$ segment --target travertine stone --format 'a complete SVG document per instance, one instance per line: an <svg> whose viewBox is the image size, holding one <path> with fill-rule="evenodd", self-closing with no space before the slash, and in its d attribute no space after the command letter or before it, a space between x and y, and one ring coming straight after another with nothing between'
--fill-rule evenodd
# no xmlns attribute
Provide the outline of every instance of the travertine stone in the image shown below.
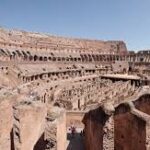
<svg viewBox="0 0 150 150"><path fill-rule="evenodd" d="M48 150L52 149L57 150L66 150L67 132L69 127L73 125L77 126L77 133L85 127L85 135L81 133L80 140L76 146L85 146L87 150L99 150L103 149L112 150L119 146L129 149L134 150L134 142L136 141L139 149L149 149L149 137L150 93L150 50L135 52L127 50L126 44L122 41L106 41L60 37L41 33L34 33L16 30L9 30L0 28L0 150ZM128 132L134 136L131 142L128 139ZM73 148L80 149L70 145L75 142L70 141L69 145ZM117 125L120 130L113 131ZM129 127L123 125L124 120ZM116 135L120 143L116 143ZM116 114L119 108L119 118Z"/></svg>

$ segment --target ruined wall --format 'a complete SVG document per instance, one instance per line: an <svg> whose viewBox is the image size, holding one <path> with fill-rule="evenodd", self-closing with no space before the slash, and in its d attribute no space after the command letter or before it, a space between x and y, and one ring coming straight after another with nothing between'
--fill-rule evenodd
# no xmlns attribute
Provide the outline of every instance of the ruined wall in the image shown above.
<svg viewBox="0 0 150 150"><path fill-rule="evenodd" d="M91 110L89 113L85 114L85 116L83 120L83 122L85 126L85 144L86 150L103 150L103 136L104 132L103 128L106 121L108 117L107 116L103 111L101 108L99 108L95 110Z"/></svg>
<svg viewBox="0 0 150 150"><path fill-rule="evenodd" d="M8 149L9 150L11 148L12 138L11 134L12 130L13 122L12 110L12 106L9 100L2 100L0 103L0 149L4 149L4 150Z"/></svg>
<svg viewBox="0 0 150 150"><path fill-rule="evenodd" d="M129 65L127 61L117 61L113 64L112 65L113 72L118 73L116 72L121 73L128 73L129 67Z"/></svg>
<svg viewBox="0 0 150 150"><path fill-rule="evenodd" d="M148 66L150 61L149 53L140 53L128 54L125 43L121 41L105 41L67 38L45 35L47 34L32 33L28 32L0 29L0 105L0 122L0 149L11 150L62 150L66 150L66 127L69 127L73 123L76 127L83 128L82 119L85 126L85 143L87 150L113 150L115 145L116 148L121 147L134 150L133 144L138 142L138 148L149 148L150 144L149 131L150 131L149 122L149 97L142 97L138 100L133 98L145 89L141 86L150 83L149 78L137 77L137 70L142 64L147 67L141 69L144 74L149 74ZM113 112L119 104L130 100L134 99L133 103L135 107L126 112L121 110ZM134 72L131 68L131 76L127 75L128 71L128 63L134 66ZM126 75L115 74L119 65L122 65L117 72L122 73L126 73ZM129 133L135 140L128 140ZM67 115L63 109L70 110ZM108 108L102 106L109 103ZM123 68L127 68L125 72ZM83 120L85 111L86 114ZM123 140L121 134L123 134Z"/></svg>
<svg viewBox="0 0 150 150"><path fill-rule="evenodd" d="M83 122L85 125L85 145L88 150L102 149L109 150L124 150L122 149L129 150L148 150L150 147L150 137L149 139L150 132L149 128L150 128L149 124L150 122L149 109L148 109L150 105L149 102L149 94L144 94L143 92L143 96L138 97L131 98L131 100L126 102L119 105L114 106L112 105L107 105L102 107L96 108L88 112L85 116L83 120ZM109 110L113 110L114 107L114 112Z"/></svg>
<svg viewBox="0 0 150 150"><path fill-rule="evenodd" d="M37 102L23 102L18 105L14 107L14 123L13 127L14 137L14 145L15 149L20 150L33 150L34 146L43 133L44 131L45 120L46 114L46 107L43 105ZM37 150L41 150L39 149L34 149Z"/></svg>
<svg viewBox="0 0 150 150"><path fill-rule="evenodd" d="M62 113L64 114L62 115L61 116L58 120L57 127L57 150L66 150L66 141L67 137L66 130L67 132L66 123L66 113Z"/></svg>
<svg viewBox="0 0 150 150"><path fill-rule="evenodd" d="M142 120L130 113L130 109L124 106L120 106L116 109L115 113L114 122L115 131L114 129L114 137L115 149L118 150L124 149L131 150L146 150L146 145L145 147L146 139L146 125L145 121Z"/></svg>

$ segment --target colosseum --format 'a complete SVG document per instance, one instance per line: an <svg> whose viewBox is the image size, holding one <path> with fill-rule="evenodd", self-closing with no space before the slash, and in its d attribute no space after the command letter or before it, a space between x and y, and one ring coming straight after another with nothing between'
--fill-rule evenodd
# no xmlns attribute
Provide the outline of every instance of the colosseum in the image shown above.
<svg viewBox="0 0 150 150"><path fill-rule="evenodd" d="M0 28L0 120L0 150L150 150L150 50L128 51L126 44L122 41L106 41L83 39L69 38L53 36L46 34L29 32L18 30L11 30Z"/></svg>

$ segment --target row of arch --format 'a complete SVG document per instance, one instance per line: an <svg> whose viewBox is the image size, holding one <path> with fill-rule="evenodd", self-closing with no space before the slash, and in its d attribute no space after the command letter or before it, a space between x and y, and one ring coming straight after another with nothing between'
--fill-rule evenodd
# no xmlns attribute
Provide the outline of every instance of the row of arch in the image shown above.
<svg viewBox="0 0 150 150"><path fill-rule="evenodd" d="M52 52L46 56L34 55L32 54L28 51L22 50L18 50L12 51L0 49L0 55L3 57L8 57L10 61L11 60L15 60L30 61L68 61L83 62L105 61L110 62L117 61L121 61L138 62L150 62L150 56L149 54L145 55L139 54L120 55L102 54L97 54L89 53L85 54L81 53L76 53L79 55L75 57L73 53L69 53L71 54L69 55L68 56L69 52L66 56L66 53L63 53L61 54L65 56L59 56L54 52Z"/></svg>
<svg viewBox="0 0 150 150"><path fill-rule="evenodd" d="M75 70L71 70L71 69L66 71L54 72L43 73L29 76L20 75L20 73L18 76L22 81L26 83L27 82L38 80L40 79L41 80L51 79L48 81L53 81L62 80L74 78L79 77L94 75L95 73L95 75L103 72L107 72L103 69L98 69L94 68L96 69L92 69L78 70L80 69Z"/></svg>

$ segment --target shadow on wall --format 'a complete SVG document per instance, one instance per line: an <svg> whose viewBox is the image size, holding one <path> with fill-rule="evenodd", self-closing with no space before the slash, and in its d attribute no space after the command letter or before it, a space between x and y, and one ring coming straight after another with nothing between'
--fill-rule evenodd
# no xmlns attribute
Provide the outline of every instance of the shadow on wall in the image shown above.
<svg viewBox="0 0 150 150"><path fill-rule="evenodd" d="M14 144L14 140L13 129L12 129L10 133L11 145L11 150L15 150Z"/></svg>
<svg viewBox="0 0 150 150"><path fill-rule="evenodd" d="M44 139L44 133L43 133L35 145L33 150L45 150L46 146L46 142L47 143Z"/></svg>
<svg viewBox="0 0 150 150"><path fill-rule="evenodd" d="M82 135L79 133L75 133L73 137L70 132L69 134L68 132L67 137L67 139L69 142L67 149L68 150L85 150L84 146L84 142L83 139L84 141L83 137L84 139L83 135Z"/></svg>

